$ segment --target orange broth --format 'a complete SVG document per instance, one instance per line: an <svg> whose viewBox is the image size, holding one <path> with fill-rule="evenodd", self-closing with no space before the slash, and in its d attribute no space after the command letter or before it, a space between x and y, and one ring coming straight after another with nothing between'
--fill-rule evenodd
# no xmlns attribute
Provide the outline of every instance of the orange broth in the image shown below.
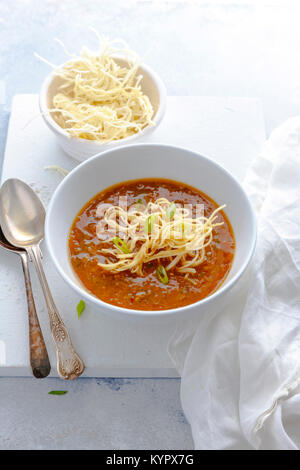
<svg viewBox="0 0 300 470"><path fill-rule="evenodd" d="M168 272L169 281L167 285L162 284L157 278L156 273L158 262L154 261L144 265L142 277L127 271L112 273L104 270L97 264L105 262L106 258L100 251L104 247L112 246L112 242L100 241L96 234L96 225L100 219L96 215L96 210L99 203L108 203L114 205L119 205L119 198L127 195L128 207L141 201L145 204L162 197L181 205L190 204L194 207L198 204L204 204L204 214L207 218L218 206L211 198L199 190L182 183L170 180L153 178L140 180L128 181L108 188L94 196L79 212L72 225L69 237L69 250L72 267L83 285L89 292L103 301L119 307L141 310L163 310L181 307L198 301L208 296L217 290L226 278L233 262L235 247L234 235L230 222L223 211L219 212L217 221L224 224L214 228L212 243L207 247L204 262L196 268L196 273L190 276L193 282L187 279L185 275L172 270ZM161 264L167 265L167 261L162 260Z"/></svg>

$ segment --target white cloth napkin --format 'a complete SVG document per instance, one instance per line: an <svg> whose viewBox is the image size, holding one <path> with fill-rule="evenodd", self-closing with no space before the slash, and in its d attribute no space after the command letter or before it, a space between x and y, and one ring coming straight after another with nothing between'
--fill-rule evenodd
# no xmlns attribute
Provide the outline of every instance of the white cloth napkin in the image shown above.
<svg viewBox="0 0 300 470"><path fill-rule="evenodd" d="M244 185L258 214L258 243L251 268L233 292L231 304L221 312L207 312L200 317L195 328L195 322L178 324L176 332L169 346L169 353L181 375L181 395L183 410L191 425L196 449L298 449L300 445L300 136L300 116L289 120L273 132L260 155L249 170Z"/></svg>

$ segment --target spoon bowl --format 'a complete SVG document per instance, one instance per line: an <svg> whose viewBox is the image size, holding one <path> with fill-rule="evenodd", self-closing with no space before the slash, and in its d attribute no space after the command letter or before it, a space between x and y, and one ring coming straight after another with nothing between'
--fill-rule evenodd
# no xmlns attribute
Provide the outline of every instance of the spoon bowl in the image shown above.
<svg viewBox="0 0 300 470"><path fill-rule="evenodd" d="M44 232L45 210L41 202L33 190L29 186L19 179L13 178L6 181L2 186L0 192L0 216L2 229L7 240L13 245L22 248L37 244L44 238Z"/></svg>

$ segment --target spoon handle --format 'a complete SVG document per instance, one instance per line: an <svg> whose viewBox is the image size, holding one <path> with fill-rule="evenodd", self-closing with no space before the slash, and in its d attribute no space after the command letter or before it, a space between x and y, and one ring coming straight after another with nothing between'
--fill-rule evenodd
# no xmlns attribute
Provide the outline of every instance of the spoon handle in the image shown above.
<svg viewBox="0 0 300 470"><path fill-rule="evenodd" d="M33 374L36 378L43 378L49 375L51 368L44 340L36 311L34 299L32 291L31 283L28 265L28 256L25 252L19 254L21 258L23 271L24 274L26 291L28 308L29 328L30 361Z"/></svg>
<svg viewBox="0 0 300 470"><path fill-rule="evenodd" d="M50 319L50 325L52 334L56 349L57 365L58 374L64 379L71 380L75 379L83 373L85 367L83 362L75 351L67 330L60 316L54 303L52 295L50 291L42 265L40 249L38 245L32 245L28 250L36 269L44 295Z"/></svg>

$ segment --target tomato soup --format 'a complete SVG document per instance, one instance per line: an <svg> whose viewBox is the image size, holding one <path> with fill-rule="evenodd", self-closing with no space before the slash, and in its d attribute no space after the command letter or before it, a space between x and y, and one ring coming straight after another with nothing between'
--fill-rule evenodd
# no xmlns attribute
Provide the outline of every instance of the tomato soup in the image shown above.
<svg viewBox="0 0 300 470"><path fill-rule="evenodd" d="M194 303L210 295L218 289L225 279L233 263L235 243L232 227L223 210L218 213L218 221L223 223L213 228L211 244L206 247L204 260L196 269L196 273L190 278L172 268L168 273L168 284L163 284L156 276L158 264L157 260L144 264L142 276L126 271L112 273L103 269L98 263L106 263L107 257L101 250L111 245L111 241L102 240L97 236L96 229L99 219L96 208L101 204L108 204L118 206L120 198L127 197L128 205L142 203L146 204L160 198L165 198L176 204L196 206L203 205L205 217L209 217L218 206L211 198L199 190L179 182L163 179L145 179L125 182L108 188L94 196L80 211L73 222L69 236L69 250L72 267L82 284L89 292L103 301L120 307L138 310L163 310L177 308Z"/></svg>

